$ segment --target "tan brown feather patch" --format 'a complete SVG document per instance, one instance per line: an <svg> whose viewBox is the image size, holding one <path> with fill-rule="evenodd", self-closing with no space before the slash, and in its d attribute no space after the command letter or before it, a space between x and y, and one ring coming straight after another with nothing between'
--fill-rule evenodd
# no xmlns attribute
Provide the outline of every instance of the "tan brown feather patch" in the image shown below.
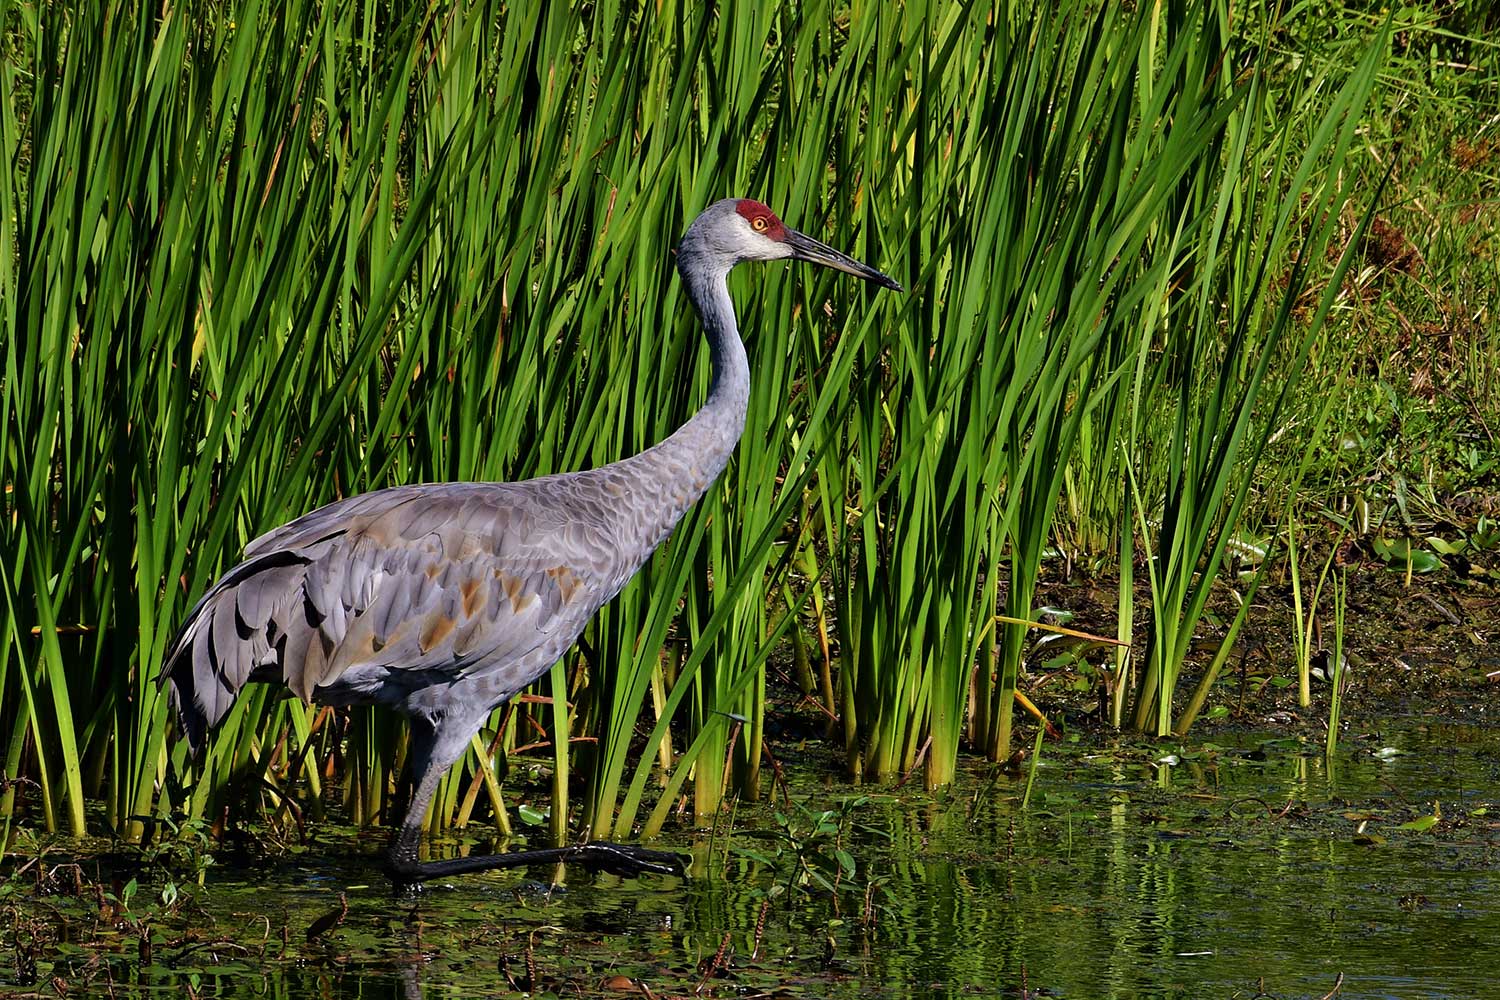
<svg viewBox="0 0 1500 1000"><path fill-rule="evenodd" d="M472 618L484 603L485 594L481 579L472 578L461 583L460 588L463 613L465 617Z"/></svg>
<svg viewBox="0 0 1500 1000"><path fill-rule="evenodd" d="M510 603L513 612L519 612L524 589L524 583L520 578L504 573L498 573L498 578Z"/></svg>
<svg viewBox="0 0 1500 1000"><path fill-rule="evenodd" d="M567 566L558 566L545 571L547 576L553 580L557 586L564 602L570 602L582 583L581 579Z"/></svg>
<svg viewBox="0 0 1500 1000"><path fill-rule="evenodd" d="M427 617L424 627L419 639L419 648L424 654L439 643L455 629L454 619L440 611L435 611Z"/></svg>

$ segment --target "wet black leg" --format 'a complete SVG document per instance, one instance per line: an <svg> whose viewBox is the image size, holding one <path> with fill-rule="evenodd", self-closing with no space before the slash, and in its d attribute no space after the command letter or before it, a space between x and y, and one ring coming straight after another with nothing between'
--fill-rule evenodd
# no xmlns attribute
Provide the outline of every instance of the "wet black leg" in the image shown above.
<svg viewBox="0 0 1500 1000"><path fill-rule="evenodd" d="M415 845L408 847L399 832L387 856L387 872L398 887L416 884L428 880L488 870L561 863L577 864L590 870L629 876L645 874L681 874L685 868L683 857L675 853L607 842L594 842L559 848L540 849L422 862L415 859Z"/></svg>
<svg viewBox="0 0 1500 1000"><path fill-rule="evenodd" d="M425 813L443 772L450 766L466 742L452 741L456 746L445 753L435 731L415 719L412 726L411 793L402 824L395 832L386 853L384 870L399 889L433 879L479 871L563 862L625 876L681 873L685 867L682 856L674 853L606 842L423 862L419 860L421 828Z"/></svg>

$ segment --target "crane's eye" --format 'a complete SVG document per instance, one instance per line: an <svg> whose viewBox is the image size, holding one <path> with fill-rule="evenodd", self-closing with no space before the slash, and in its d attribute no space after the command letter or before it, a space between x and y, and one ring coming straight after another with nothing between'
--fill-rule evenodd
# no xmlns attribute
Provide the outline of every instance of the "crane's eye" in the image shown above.
<svg viewBox="0 0 1500 1000"><path fill-rule="evenodd" d="M767 231L768 227L768 220L763 216L756 216L751 223L753 228L756 232L763 233Z"/></svg>

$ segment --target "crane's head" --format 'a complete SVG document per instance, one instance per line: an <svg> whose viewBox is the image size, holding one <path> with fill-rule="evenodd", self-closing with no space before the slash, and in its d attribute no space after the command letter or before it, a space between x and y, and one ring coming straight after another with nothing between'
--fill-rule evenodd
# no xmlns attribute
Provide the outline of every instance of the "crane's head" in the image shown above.
<svg viewBox="0 0 1500 1000"><path fill-rule="evenodd" d="M902 291L901 285L887 275L787 226L766 205L751 199L725 199L709 206L693 221L678 247L679 268L702 267L723 272L744 261L803 260L840 270L893 290Z"/></svg>

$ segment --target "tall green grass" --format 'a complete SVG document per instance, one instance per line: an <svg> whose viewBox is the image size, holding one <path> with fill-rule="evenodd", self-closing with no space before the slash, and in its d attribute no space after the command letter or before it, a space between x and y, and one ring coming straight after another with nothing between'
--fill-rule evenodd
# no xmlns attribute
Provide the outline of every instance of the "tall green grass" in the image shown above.
<svg viewBox="0 0 1500 1000"><path fill-rule="evenodd" d="M1161 292L1160 335L1140 344L1139 357L1159 349L1159 362L1148 370L1138 366L1131 402L1133 418L1125 455L1140 532L1154 556L1148 564L1154 625L1134 696L1133 725L1162 735L1186 732L1202 702L1195 698L1179 717L1172 699L1194 633L1249 495L1257 464L1327 316L1341 297L1342 285L1378 191L1378 179L1349 162L1389 39L1383 31L1345 80L1328 80L1329 64L1311 66L1306 89L1271 93L1263 76L1252 77L1243 109L1227 118L1221 141L1222 168L1187 177L1174 198L1192 209L1197 231L1174 233L1174 242L1189 235L1194 244ZM1219 60L1202 54L1182 66L1191 92L1202 95L1225 86ZM1345 221L1346 206L1356 191L1365 199L1357 232L1340 247L1333 243ZM1141 494L1139 469L1149 465L1166 470L1159 501ZM1304 295L1316 303L1306 317L1297 314ZM1331 246L1337 259L1329 274L1324 259Z"/></svg>
<svg viewBox="0 0 1500 1000"><path fill-rule="evenodd" d="M1224 427L1246 441L1258 412L1242 384L1289 341L1313 335L1290 312L1357 177L1350 139L1380 56L1376 45L1354 75L1279 73L1263 26L1240 27L1221 4L989 9L942 0L898 4L631 5L394 4L382 1L80 6L0 0L6 98L0 102L0 298L5 319L0 417L0 582L5 594L0 693L7 779L4 811L82 833L89 801L126 837L177 811L204 818L248 799L272 816L336 801L359 822L380 822L405 753L399 722L380 713L320 714L261 686L247 691L197 763L168 741L167 707L151 681L183 612L252 536L325 501L398 482L517 478L608 463L664 438L701 401L710 375L697 324L672 273L670 249L699 207L731 193L761 197L795 226L886 268L913 292L876 295L833 274L769 267L731 279L755 374L745 437L730 470L526 703L499 713L439 794L429 823L509 822L499 806L506 763L518 754L552 768L552 837L658 831L679 808L701 817L762 788L768 663L817 607L838 654L823 690L853 771L885 778L923 765L930 786L951 781L961 744L1003 757L1027 631L997 618L1027 619L1064 490L1099 520L1092 547L1154 534L1182 524L1229 526L1258 447L1213 450ZM1136 718L1165 705L1198 594L1216 575L1193 545L1158 545L1157 624ZM1148 444L1161 426L1178 427L1178 459ZM1188 518L1179 497L1187 481L1205 483ZM1270 291L1289 260L1300 259L1279 297Z"/></svg>

